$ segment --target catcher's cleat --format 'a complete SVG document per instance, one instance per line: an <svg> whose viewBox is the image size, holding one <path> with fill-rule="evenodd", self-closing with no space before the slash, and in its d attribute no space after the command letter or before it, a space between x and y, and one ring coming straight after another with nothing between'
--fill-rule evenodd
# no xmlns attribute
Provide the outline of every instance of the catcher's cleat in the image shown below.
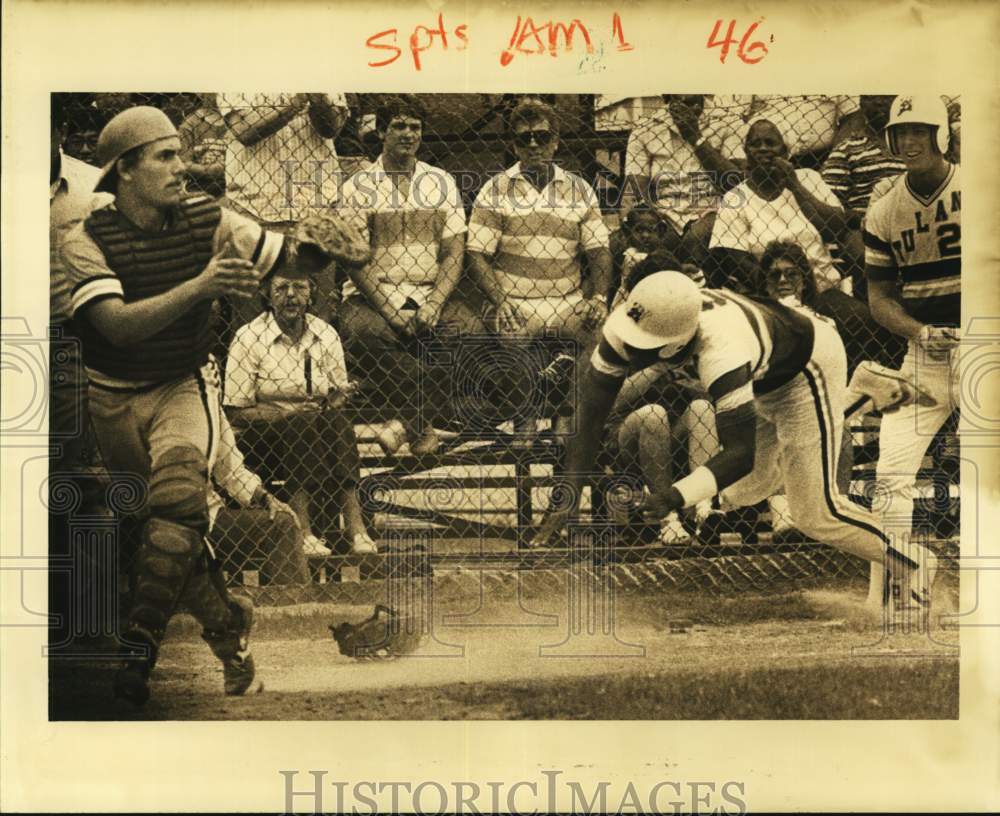
<svg viewBox="0 0 1000 816"><path fill-rule="evenodd" d="M240 624L237 633L237 648L234 654L224 661L224 682L225 694L229 696L241 696L252 686L255 676L255 664L248 643L254 620L253 604L250 600L235 595L232 599L234 613L239 616Z"/></svg>
<svg viewBox="0 0 1000 816"><path fill-rule="evenodd" d="M240 696L246 693L254 683L255 675L255 664L248 643L254 620L253 604L249 599L239 596L231 596L229 600L233 615L233 619L229 628L223 632L204 631L202 637L223 664L224 688L226 696Z"/></svg>
<svg viewBox="0 0 1000 816"><path fill-rule="evenodd" d="M114 681L114 695L116 699L123 699L138 707L145 705L150 695L148 680L151 669L148 658L132 659L117 672Z"/></svg>

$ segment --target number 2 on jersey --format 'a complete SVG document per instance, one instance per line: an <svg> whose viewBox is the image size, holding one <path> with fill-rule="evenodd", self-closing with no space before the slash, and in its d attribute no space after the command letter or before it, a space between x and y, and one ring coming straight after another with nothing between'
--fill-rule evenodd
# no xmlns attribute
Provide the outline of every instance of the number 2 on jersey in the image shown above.
<svg viewBox="0 0 1000 816"><path fill-rule="evenodd" d="M960 245L961 237L961 228L960 224L950 223L941 224L937 229L938 243L938 252L941 258L961 255L961 249Z"/></svg>

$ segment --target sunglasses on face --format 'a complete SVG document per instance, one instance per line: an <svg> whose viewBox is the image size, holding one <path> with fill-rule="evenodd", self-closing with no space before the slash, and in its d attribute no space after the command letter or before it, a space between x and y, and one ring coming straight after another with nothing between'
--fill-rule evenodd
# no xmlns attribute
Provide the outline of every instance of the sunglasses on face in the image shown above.
<svg viewBox="0 0 1000 816"><path fill-rule="evenodd" d="M530 130L513 134L516 145L523 147L530 147L533 141L543 147L548 145L552 142L553 135L550 130Z"/></svg>

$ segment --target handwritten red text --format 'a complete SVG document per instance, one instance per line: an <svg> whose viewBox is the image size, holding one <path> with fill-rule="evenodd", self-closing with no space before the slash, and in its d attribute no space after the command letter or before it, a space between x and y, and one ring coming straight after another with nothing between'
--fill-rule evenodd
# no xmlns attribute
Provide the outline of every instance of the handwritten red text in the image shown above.
<svg viewBox="0 0 1000 816"><path fill-rule="evenodd" d="M421 54L430 50L438 43L442 50L449 50L449 33L444 24L443 14L438 14L437 27L433 28L422 25L416 26L408 38L408 50L413 61L414 67L418 71L422 69ZM372 35L365 43L369 48L390 51L391 55L381 60L368 62L369 67L385 67L397 61L403 53L403 49L396 45L398 37L398 28L391 28ZM455 50L460 51L464 50L468 44L467 25L463 23L452 30L453 42L456 46Z"/></svg>
<svg viewBox="0 0 1000 816"><path fill-rule="evenodd" d="M755 64L761 61L768 52L767 46L760 40L750 42L750 39L764 18L761 18L748 27L738 45L737 55L744 63ZM725 63L730 51L731 46L737 43L735 37L736 21L730 19L725 39L718 39L723 20L718 19L708 39L707 48L720 47L720 62ZM758 51L762 52L759 56L751 57L753 53Z"/></svg>

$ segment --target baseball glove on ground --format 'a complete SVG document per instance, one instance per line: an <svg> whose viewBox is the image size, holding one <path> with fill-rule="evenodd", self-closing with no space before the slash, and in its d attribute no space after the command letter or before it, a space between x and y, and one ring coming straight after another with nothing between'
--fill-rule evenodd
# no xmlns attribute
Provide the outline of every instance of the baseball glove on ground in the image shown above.
<svg viewBox="0 0 1000 816"><path fill-rule="evenodd" d="M291 234L297 243L299 257L318 255L328 263L332 260L347 266L363 266L368 263L371 257L371 251L368 243L358 230L331 209L311 214L300 221Z"/></svg>
<svg viewBox="0 0 1000 816"><path fill-rule="evenodd" d="M419 622L412 618L402 617L395 611L381 604L376 606L372 616L357 624L345 622L338 625L329 625L332 636L337 642L341 653L361 661L388 660L416 651L422 639L422 634Z"/></svg>

